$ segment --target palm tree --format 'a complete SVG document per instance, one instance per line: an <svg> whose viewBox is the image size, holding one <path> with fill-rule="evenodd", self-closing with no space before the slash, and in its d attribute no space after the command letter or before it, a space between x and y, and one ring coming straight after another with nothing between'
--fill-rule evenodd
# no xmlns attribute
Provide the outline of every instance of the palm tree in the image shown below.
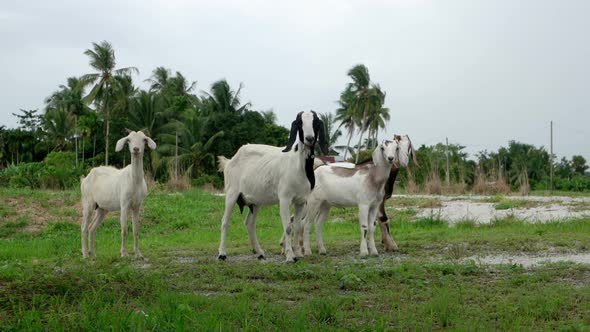
<svg viewBox="0 0 590 332"><path fill-rule="evenodd" d="M379 86L371 83L370 77L366 66L359 64L350 69L347 74L352 80L341 95L340 105L346 110L341 111L338 118L343 118L344 120L353 121L357 125L360 121L360 131L359 140L357 146L356 163L360 154L361 145L364 133L369 129L369 137L374 130L375 132L385 126L384 121L388 119L388 110L383 108L385 93L381 91ZM381 116L386 113L387 119ZM351 138L352 134L349 130L349 135ZM350 121L348 125L350 128Z"/></svg>
<svg viewBox="0 0 590 332"><path fill-rule="evenodd" d="M264 122L270 124L275 124L277 119L276 113L271 109L272 110L264 111L260 111L260 112L264 119Z"/></svg>
<svg viewBox="0 0 590 332"><path fill-rule="evenodd" d="M380 89L379 85L373 85L370 91L370 103L371 105L369 113L366 120L366 125L369 132L369 136L374 144L372 147L377 146L378 142L378 131L385 128L386 124L390 120L389 109L384 107L383 106L385 98L385 93Z"/></svg>
<svg viewBox="0 0 590 332"><path fill-rule="evenodd" d="M118 75L114 77L117 84L117 88L114 92L114 96L112 108L112 114L116 116L127 116L132 106L133 100L137 93L137 90L133 83L131 76L126 74Z"/></svg>
<svg viewBox="0 0 590 332"><path fill-rule="evenodd" d="M160 134L165 123L163 114L164 108L164 103L162 95L154 92L149 92L142 90L132 99L130 110L128 114L128 125L131 130L142 130L147 136L155 138ZM153 170L155 166L153 161L158 159L158 150L150 151L147 155L149 159L147 163L151 170Z"/></svg>
<svg viewBox="0 0 590 332"><path fill-rule="evenodd" d="M62 108L51 109L45 113L44 120L44 125L46 134L54 146L53 151L63 151L68 145L68 141L72 134L72 129L73 115Z"/></svg>
<svg viewBox="0 0 590 332"><path fill-rule="evenodd" d="M335 128L335 119L333 113L323 113L319 115L322 121L324 126L324 132L328 150L330 154L338 154L334 149L335 144L338 139L342 134L341 130L339 128ZM319 146L316 147L319 149Z"/></svg>
<svg viewBox="0 0 590 332"><path fill-rule="evenodd" d="M346 159L347 155L350 150L350 142L356 130L359 125L360 120L355 108L354 99L354 94L346 89L341 95L341 97L338 102L340 106L336 111L335 121L341 122L338 128L344 127L348 133L348 139L344 154L344 159Z"/></svg>
<svg viewBox="0 0 590 332"><path fill-rule="evenodd" d="M199 115L195 109L187 109L182 116L182 121L176 121L166 125L159 137L162 143L159 148L163 154L168 155L163 161L174 162L182 167L193 176L199 176L208 167L213 167L215 162L214 155L211 151L212 146L218 138L223 137L224 132L220 131L206 139L203 134L203 120ZM175 144L178 138L178 146ZM177 150L179 155L175 155Z"/></svg>
<svg viewBox="0 0 590 332"><path fill-rule="evenodd" d="M145 81L151 83L149 91L152 92L162 92L166 87L170 78L171 74L170 70L166 68L162 67L158 67L152 71L152 75Z"/></svg>
<svg viewBox="0 0 590 332"><path fill-rule="evenodd" d="M181 73L177 71L175 76L170 78L167 82L167 86L169 93L175 96L188 96L192 90L196 87L197 82L195 81L189 82Z"/></svg>
<svg viewBox="0 0 590 332"><path fill-rule="evenodd" d="M234 112L241 113L252 105L249 102L241 105L240 97L240 93L243 87L241 83L237 91L233 91L226 80L222 79L212 84L211 89L211 93L204 92L204 99L206 113L215 113Z"/></svg>
<svg viewBox="0 0 590 332"><path fill-rule="evenodd" d="M61 109L73 115L74 119L74 132L76 156L76 168L78 165L78 118L83 115L89 112L89 109L83 100L85 88L80 79L76 77L69 77L66 85L60 85L60 90L55 92L45 100L46 106L46 111Z"/></svg>
<svg viewBox="0 0 590 332"><path fill-rule="evenodd" d="M105 140L105 165L108 165L109 138L110 118L110 108L114 101L116 92L119 87L120 83L114 76L127 75L140 72L134 67L128 67L115 69L116 63L114 50L109 42L104 41L99 44L93 42L93 49L88 49L83 53L90 58L90 66L97 72L82 76L81 80L85 85L94 84L92 89L85 99L88 102L94 102L98 108L100 108L105 118L106 127Z"/></svg>

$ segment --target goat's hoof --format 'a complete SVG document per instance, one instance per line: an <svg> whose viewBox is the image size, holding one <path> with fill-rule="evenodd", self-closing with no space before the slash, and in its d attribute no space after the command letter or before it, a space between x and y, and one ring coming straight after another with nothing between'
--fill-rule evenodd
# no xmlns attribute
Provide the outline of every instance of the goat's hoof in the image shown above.
<svg viewBox="0 0 590 332"><path fill-rule="evenodd" d="M327 256L327 252L325 251L318 253L322 256Z"/></svg>
<svg viewBox="0 0 590 332"><path fill-rule="evenodd" d="M227 257L226 255L219 255L218 258L218 260L225 261Z"/></svg>
<svg viewBox="0 0 590 332"><path fill-rule="evenodd" d="M293 263L297 262L298 259L294 257L290 258L288 258L286 259L286 263Z"/></svg>
<svg viewBox="0 0 590 332"><path fill-rule="evenodd" d="M264 254L260 254L257 258L259 260L265 260L266 258Z"/></svg>

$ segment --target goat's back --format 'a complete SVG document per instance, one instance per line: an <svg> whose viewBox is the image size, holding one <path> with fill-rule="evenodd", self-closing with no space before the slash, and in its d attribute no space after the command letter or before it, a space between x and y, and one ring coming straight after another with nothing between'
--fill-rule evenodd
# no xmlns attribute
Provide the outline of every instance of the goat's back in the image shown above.
<svg viewBox="0 0 590 332"><path fill-rule="evenodd" d="M287 152L282 152L282 148L272 146L256 144L247 144L240 148L231 160L227 161L224 170L224 180L226 194L229 191L242 194L245 200L251 203L262 205L274 204L278 202L280 191L289 186L291 190L298 191L297 183L290 184L291 177L293 177L293 181L301 180L295 177L296 172L294 162L290 157L295 156L293 151ZM294 176L286 176L288 174L292 174Z"/></svg>

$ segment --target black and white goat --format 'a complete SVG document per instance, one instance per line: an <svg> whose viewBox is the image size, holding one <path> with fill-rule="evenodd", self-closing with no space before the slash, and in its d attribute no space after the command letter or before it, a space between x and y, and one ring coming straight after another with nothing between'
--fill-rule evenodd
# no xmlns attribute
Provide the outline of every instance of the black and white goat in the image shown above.
<svg viewBox="0 0 590 332"><path fill-rule="evenodd" d="M265 255L256 238L255 225L257 215L261 206L279 204L281 221L283 226L284 250L288 262L296 261L290 238L293 226L298 227L304 212L304 207L307 197L315 185L315 178L313 169L314 157L314 147L318 140L322 151L326 152L324 129L323 123L313 111L299 112L292 124L288 143L285 148L255 144L249 144L242 146L230 160L222 156L218 156L219 170L224 172L225 209L221 227L221 236L218 259L226 260L225 242L227 230L234 204L238 203L241 213L246 205L250 209L244 223L245 223L253 250L259 259L264 259ZM290 223L290 205L294 203L294 223ZM295 248L297 252L301 252L297 242Z"/></svg>
<svg viewBox="0 0 590 332"><path fill-rule="evenodd" d="M335 163L318 167L315 171L317 186L307 199L307 213L303 225L303 238L305 254L311 254L309 234L311 224L315 224L317 244L320 254L326 254L321 232L323 222L327 217L331 207L348 207L359 206L359 222L361 230L361 239L360 252L362 256L378 254L374 240L374 232L378 208L383 205L386 194L386 186L391 178L391 172L408 165L408 153L413 153L413 148L404 146L398 136L392 141L385 141L372 153L372 159L357 165L346 163ZM386 246L386 251L389 248L398 249L393 241L386 224L385 232L382 227L382 237ZM391 186L393 189L394 176Z"/></svg>

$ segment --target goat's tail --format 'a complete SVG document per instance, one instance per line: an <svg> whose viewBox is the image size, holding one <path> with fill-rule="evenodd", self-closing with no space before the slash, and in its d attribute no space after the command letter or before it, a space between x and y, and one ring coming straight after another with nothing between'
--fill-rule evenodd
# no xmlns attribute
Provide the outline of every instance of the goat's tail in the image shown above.
<svg viewBox="0 0 590 332"><path fill-rule="evenodd" d="M219 156L217 157L218 161L218 171L220 172L224 172L225 167L226 167L229 160L225 157L223 156Z"/></svg>

